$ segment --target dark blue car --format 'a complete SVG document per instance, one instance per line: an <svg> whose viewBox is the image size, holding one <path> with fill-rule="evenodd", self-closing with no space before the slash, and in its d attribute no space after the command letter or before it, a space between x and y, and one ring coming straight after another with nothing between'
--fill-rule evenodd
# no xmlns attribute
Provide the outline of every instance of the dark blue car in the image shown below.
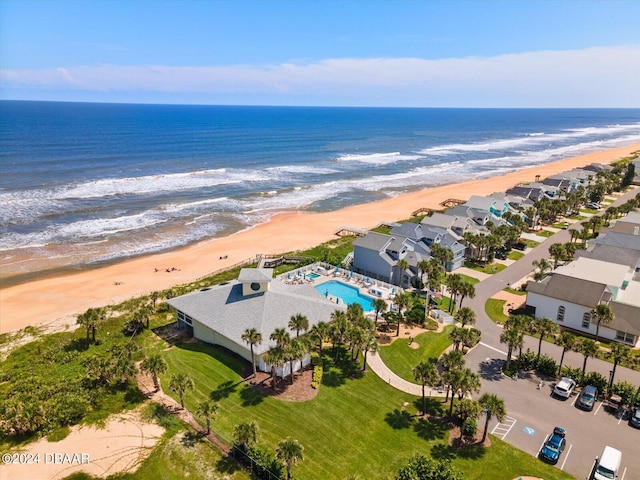
<svg viewBox="0 0 640 480"><path fill-rule="evenodd" d="M544 444L540 453L540 458L545 461L551 464L555 464L558 462L560 455L564 449L566 444L565 436L566 432L562 427L555 427L552 434Z"/></svg>

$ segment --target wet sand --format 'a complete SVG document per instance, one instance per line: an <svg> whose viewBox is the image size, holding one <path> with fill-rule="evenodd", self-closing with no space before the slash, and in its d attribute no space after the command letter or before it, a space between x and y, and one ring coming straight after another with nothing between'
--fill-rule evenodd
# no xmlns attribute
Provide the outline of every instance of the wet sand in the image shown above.
<svg viewBox="0 0 640 480"><path fill-rule="evenodd" d="M439 203L449 198L466 200L472 195L484 195L504 191L521 182L532 182L538 174L541 178L592 163L608 163L640 150L640 142L624 147L596 152L487 179L466 181L460 177L461 183L436 187L366 204L358 205L331 212L320 213L292 212L277 214L268 222L238 233L165 253L131 259L111 266L36 280L2 289L0 293L0 333L15 331L30 325L59 329L76 323L75 316L89 308L118 303L127 299L192 281L260 254L272 254L305 249L334 238L337 230L344 226L368 229L386 221L395 221L409 218L414 211L420 208L442 209Z"/></svg>

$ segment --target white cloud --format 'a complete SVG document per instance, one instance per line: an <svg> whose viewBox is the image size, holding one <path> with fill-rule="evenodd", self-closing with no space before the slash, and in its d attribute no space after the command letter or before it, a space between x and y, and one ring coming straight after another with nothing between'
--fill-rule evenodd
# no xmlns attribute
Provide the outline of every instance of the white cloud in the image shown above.
<svg viewBox="0 0 640 480"><path fill-rule="evenodd" d="M482 58L478 57L431 60L415 58L328 59L320 62L257 66L241 65L204 67L151 65L141 66L106 65L12 70L0 70L0 79L4 98L12 89L46 91L130 93L135 92L158 93L168 95L198 94L241 99L277 98L281 104L300 104L300 99L316 99L306 104L438 106L608 107L640 107L640 46L621 46L562 51L542 51Z"/></svg>

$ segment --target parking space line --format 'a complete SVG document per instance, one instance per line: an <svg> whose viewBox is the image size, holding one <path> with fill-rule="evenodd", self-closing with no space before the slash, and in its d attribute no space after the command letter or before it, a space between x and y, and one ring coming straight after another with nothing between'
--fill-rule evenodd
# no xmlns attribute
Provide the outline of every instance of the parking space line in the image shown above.
<svg viewBox="0 0 640 480"><path fill-rule="evenodd" d="M550 434L547 434L544 439L537 451L536 457L539 457L540 455L540 453L545 443L548 439L550 436Z"/></svg>
<svg viewBox="0 0 640 480"><path fill-rule="evenodd" d="M570 444L568 449L565 455L564 460L561 465L560 470L564 470L564 467L570 453L572 446L572 444Z"/></svg>
<svg viewBox="0 0 640 480"><path fill-rule="evenodd" d="M623 471L623 473L621 479L622 480L624 480L625 475L627 470L626 466Z"/></svg>
<svg viewBox="0 0 640 480"><path fill-rule="evenodd" d="M605 402L600 402L600 403L594 413L595 416L597 414L604 403Z"/></svg>
<svg viewBox="0 0 640 480"><path fill-rule="evenodd" d="M513 427L517 421L514 417L505 416L508 422L499 422L490 433L494 435L500 437L501 440L504 440Z"/></svg>

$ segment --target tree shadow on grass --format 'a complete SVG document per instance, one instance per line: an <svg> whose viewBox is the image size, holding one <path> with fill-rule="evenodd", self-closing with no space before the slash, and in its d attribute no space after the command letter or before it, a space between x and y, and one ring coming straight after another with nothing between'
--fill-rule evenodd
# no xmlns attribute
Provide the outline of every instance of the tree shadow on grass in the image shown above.
<svg viewBox="0 0 640 480"><path fill-rule="evenodd" d="M224 457L216 462L216 472L226 475L231 475L239 471L244 470L244 467L237 461L230 457Z"/></svg>
<svg viewBox="0 0 640 480"><path fill-rule="evenodd" d="M346 376L343 371L339 368L334 366L330 366L327 370L324 371L322 378L322 385L330 387L338 387L344 385L346 382Z"/></svg>
<svg viewBox="0 0 640 480"><path fill-rule="evenodd" d="M225 398L228 398L231 394L235 392L238 386L242 382L236 382L229 380L222 383L214 390L210 394L211 400L215 401L219 401Z"/></svg>
<svg viewBox="0 0 640 480"><path fill-rule="evenodd" d="M414 421L413 416L408 412L404 410L400 410L396 408L391 412L387 413L385 416L385 421L394 429L404 429L410 427Z"/></svg>
<svg viewBox="0 0 640 480"><path fill-rule="evenodd" d="M452 448L448 444L444 443L436 443L431 449L431 456L438 460L453 460L456 456L456 455Z"/></svg>
<svg viewBox="0 0 640 480"><path fill-rule="evenodd" d="M90 346L90 342L85 338L74 338L67 343L64 347L64 350L68 352L75 351L82 352L88 350Z"/></svg>
<svg viewBox="0 0 640 480"><path fill-rule="evenodd" d="M431 415L440 416L444 415L444 406L443 399L438 397L425 397L425 409L427 414ZM422 412L422 398L418 397L413 401L413 405L418 412Z"/></svg>
<svg viewBox="0 0 640 480"><path fill-rule="evenodd" d="M463 459L474 460L480 459L484 456L486 452L486 448L481 444L471 444L473 445L468 445L456 450L455 452L456 456Z"/></svg>
<svg viewBox="0 0 640 480"><path fill-rule="evenodd" d="M245 386L240 392L239 394L242 401L242 406L245 407L251 406L255 406L263 402L265 395L256 389L251 387Z"/></svg>
<svg viewBox="0 0 640 480"><path fill-rule="evenodd" d="M413 428L417 435L421 438L428 441L440 439L443 439L448 429L446 425L441 420L430 418L429 419L421 418L416 422L414 423Z"/></svg>
<svg viewBox="0 0 640 480"><path fill-rule="evenodd" d="M203 435L199 432L186 431L183 435L180 441L183 446L189 448L193 447L197 443L203 442Z"/></svg>

